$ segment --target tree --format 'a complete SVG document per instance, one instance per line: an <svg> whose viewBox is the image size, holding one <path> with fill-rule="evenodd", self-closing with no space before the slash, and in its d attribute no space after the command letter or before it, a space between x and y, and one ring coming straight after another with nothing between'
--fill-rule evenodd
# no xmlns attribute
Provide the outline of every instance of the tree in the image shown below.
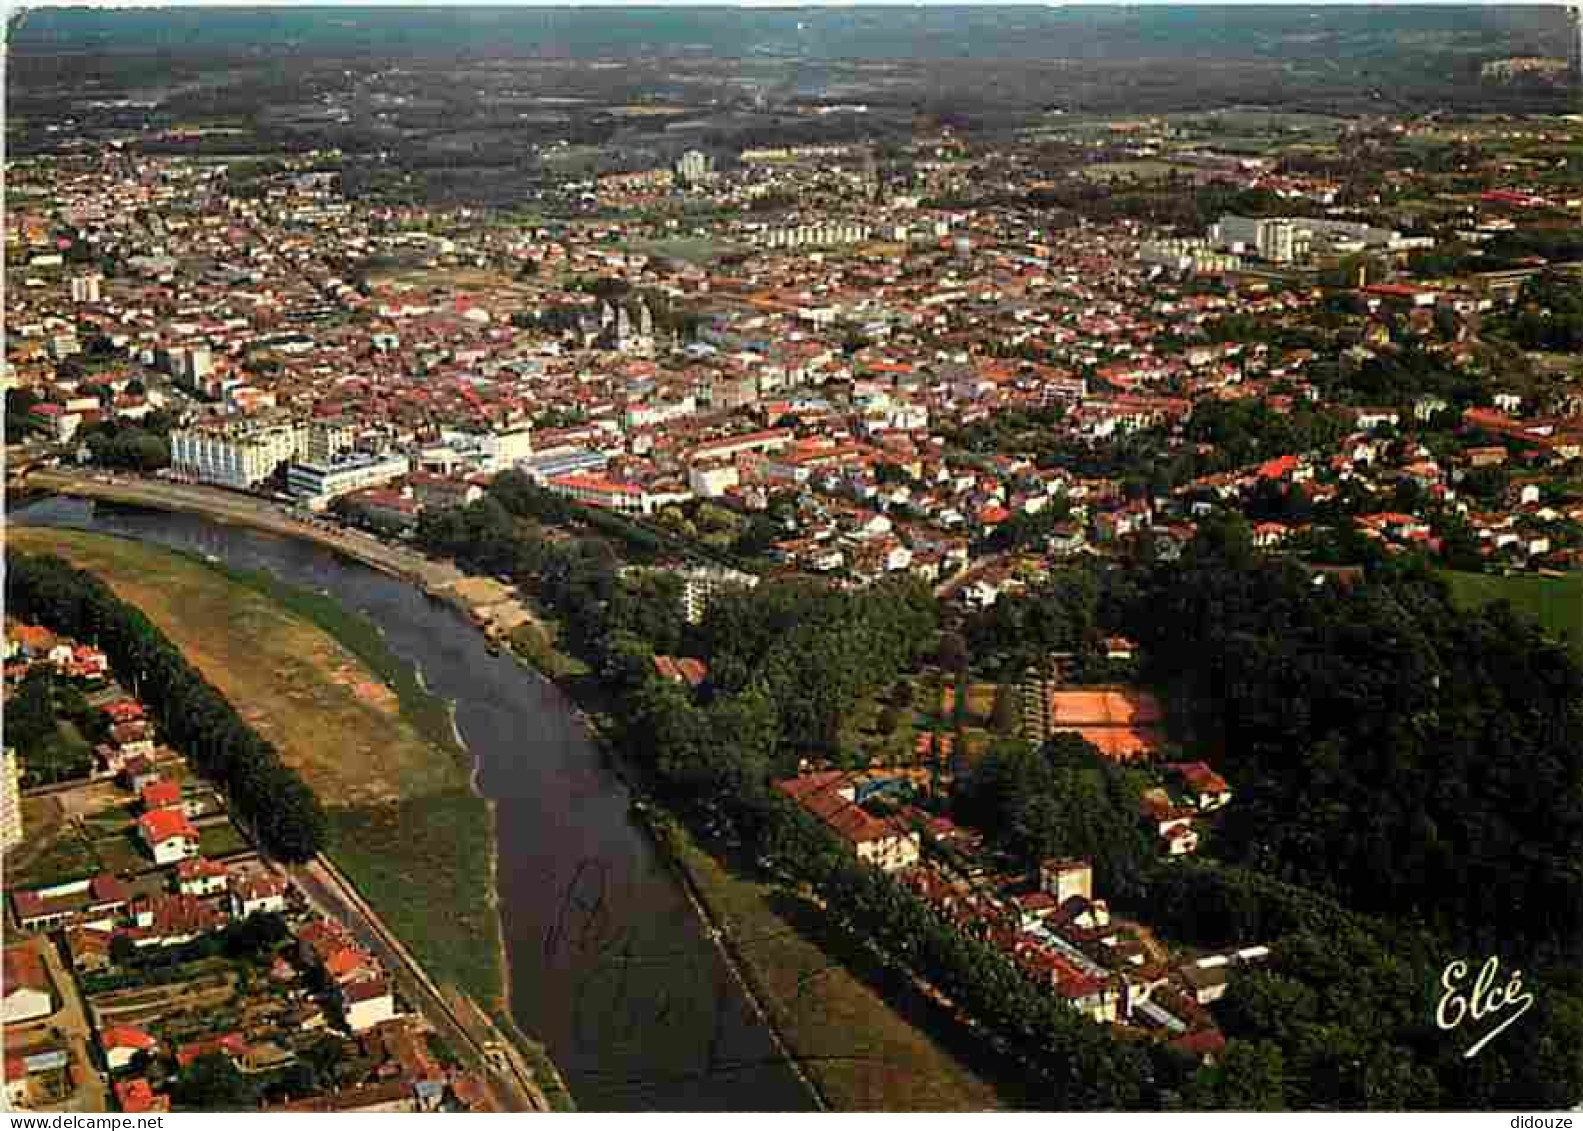
<svg viewBox="0 0 1583 1131"><path fill-rule="evenodd" d="M22 442L37 426L37 421L32 415L33 410L39 402L39 398L32 390L23 388L12 388L5 391L5 441L8 445Z"/></svg>
<svg viewBox="0 0 1583 1131"><path fill-rule="evenodd" d="M41 745L55 736L57 725L53 691L54 681L54 668L48 664L34 664L28 671L11 702L7 704L5 722L7 742L22 751L25 758L28 751Z"/></svg>
<svg viewBox="0 0 1583 1131"><path fill-rule="evenodd" d="M965 670L968 664L968 651L966 642L960 633L949 631L941 635L935 658L940 666L948 671L959 672Z"/></svg>
<svg viewBox="0 0 1583 1131"><path fill-rule="evenodd" d="M1010 737L1016 734L1021 723L1020 698L1016 685L1008 682L1002 682L997 686L993 709L993 725L996 733L1004 737Z"/></svg>
<svg viewBox="0 0 1583 1131"><path fill-rule="evenodd" d="M298 861L314 855L324 838L324 818L316 799L297 774L282 763L277 751L254 731L146 617L114 596L102 581L55 556L8 555L6 579L6 605L67 635L98 638L119 674L137 673L140 696L151 705L156 720L174 744L186 748L198 769L227 790L234 813L253 829L263 847L287 860Z"/></svg>
<svg viewBox="0 0 1583 1131"><path fill-rule="evenodd" d="M1184 1107L1197 1110L1287 1111L1285 1063L1281 1048L1273 1043L1230 1041L1216 1065L1204 1068L1192 1079L1183 1093Z"/></svg>
<svg viewBox="0 0 1583 1131"><path fill-rule="evenodd" d="M171 1094L174 1106L181 1110L212 1112L244 1112L257 1108L258 1094L255 1086L226 1055L216 1052L197 1057L179 1074L172 1087Z"/></svg>
<svg viewBox="0 0 1583 1131"><path fill-rule="evenodd" d="M1565 647L1505 605L1459 609L1444 582L1416 563L1382 562L1352 585L1315 584L1307 572L1287 561L1242 561L1235 541L1199 538L1181 564L1156 568L1125 619L1154 671L1189 711L1195 736L1221 754L1215 768L1237 783L1237 801L1215 830L1215 849L1223 858L1332 893L1364 912L1421 917L1466 947L1485 946L1509 954L1573 953L1583 928L1583 875L1565 865L1583 836L1583 815L1574 803L1583 787L1583 669Z"/></svg>
<svg viewBox="0 0 1583 1131"><path fill-rule="evenodd" d="M127 934L118 932L112 935L110 947L110 959L118 967L126 968L135 964L138 956L138 949L132 938Z"/></svg>

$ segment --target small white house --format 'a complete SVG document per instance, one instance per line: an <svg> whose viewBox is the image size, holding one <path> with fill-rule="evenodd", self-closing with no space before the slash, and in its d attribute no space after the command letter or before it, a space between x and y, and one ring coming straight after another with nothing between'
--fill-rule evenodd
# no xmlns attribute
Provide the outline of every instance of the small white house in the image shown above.
<svg viewBox="0 0 1583 1131"><path fill-rule="evenodd" d="M383 978L359 981L343 986L341 990L341 1005L349 1028L354 1032L362 1032L395 1016L394 998L388 983Z"/></svg>
<svg viewBox="0 0 1583 1131"><path fill-rule="evenodd" d="M199 854L199 835L184 813L178 809L162 809L143 814L138 821L139 835L158 865L174 864Z"/></svg>
<svg viewBox="0 0 1583 1131"><path fill-rule="evenodd" d="M286 910L286 884L280 878L260 872L237 877L231 885L231 901L233 916L244 918L256 913L280 913Z"/></svg>

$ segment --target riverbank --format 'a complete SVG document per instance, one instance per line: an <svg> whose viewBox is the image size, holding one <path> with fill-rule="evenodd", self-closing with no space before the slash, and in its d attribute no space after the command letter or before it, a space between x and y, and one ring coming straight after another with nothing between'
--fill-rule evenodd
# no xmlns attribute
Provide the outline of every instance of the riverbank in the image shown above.
<svg viewBox="0 0 1583 1131"><path fill-rule="evenodd" d="M728 857L705 848L679 817L645 795L633 808L706 927L723 960L770 1033L777 1049L822 1111L984 1111L1007 1106L999 1091L930 1035L949 1028L911 988L886 976L869 956L846 944L825 924L822 912L772 883L748 878ZM610 725L612 703L607 689L576 659L558 651L546 666L542 654L517 658L557 685L574 705L578 718L598 740L612 770L640 796L648 790L644 773L618 751ZM556 679L545 668L581 667L577 677ZM535 610L541 621L554 622L543 610ZM906 1002L905 1014L892 1001ZM883 982L885 996L874 988Z"/></svg>
<svg viewBox="0 0 1583 1131"><path fill-rule="evenodd" d="M513 598L510 588L490 579L468 575L449 562L436 561L416 550L390 544L365 533L329 522L305 521L260 498L218 488L120 476L110 479L83 473L44 469L30 475L26 490L31 495L54 493L70 497L193 514L319 545L348 559L419 586L425 594L452 605L497 643L522 632L549 633L528 604Z"/></svg>
<svg viewBox="0 0 1583 1131"><path fill-rule="evenodd" d="M324 803L328 823L327 854L437 983L496 1012L509 1009L509 987L496 884L494 806L475 789L473 766L446 704L426 691L415 668L394 656L372 623L326 596L289 586L263 571L239 570L136 541L61 529L12 526L7 541L24 550L55 553L96 574L158 625L305 778ZM548 1065L542 1046L524 1046L523 1056ZM546 1091L567 1091L556 1072Z"/></svg>
<svg viewBox="0 0 1583 1131"><path fill-rule="evenodd" d="M730 968L732 978L747 992L743 995L788 1062L794 1062L805 1079L802 1092L822 1095L833 1109L980 1109L998 1105L985 1084L949 1055L929 1035L936 1027L917 1025L871 988L867 979L807 939L802 966L790 995L774 996L776 965L785 956L744 947L723 948L723 937L713 940L713 947ZM584 664L555 647L556 619L538 613L551 647L532 657L515 654L517 661L555 684L571 706L584 733L595 738L610 772L641 791L641 771L625 762L609 740L610 694ZM695 898L718 884L702 861L715 859L699 848L697 856L679 851L662 837L650 836L648 842L670 868L682 870L691 880L692 891L679 884L708 927L750 938L769 932L789 939L799 930L782 916L773 887L759 887L738 910L721 897ZM867 1034L871 1029L894 1033L876 1045L884 1055L853 1053L853 1032ZM159 502L144 496L116 500L164 510ZM741 927L751 920L766 924L763 931ZM357 555L332 547L355 560ZM553 652L551 664L541 661Z"/></svg>
<svg viewBox="0 0 1583 1131"><path fill-rule="evenodd" d="M322 525L295 518L277 505L255 497L218 488L118 476L109 482L89 474L57 470L34 471L27 480L27 490L42 490L59 495L201 515L215 521L236 524L320 545L363 565L412 582L428 590L438 590L463 578L465 574L448 563L436 562L419 553L388 545L373 537L326 523Z"/></svg>

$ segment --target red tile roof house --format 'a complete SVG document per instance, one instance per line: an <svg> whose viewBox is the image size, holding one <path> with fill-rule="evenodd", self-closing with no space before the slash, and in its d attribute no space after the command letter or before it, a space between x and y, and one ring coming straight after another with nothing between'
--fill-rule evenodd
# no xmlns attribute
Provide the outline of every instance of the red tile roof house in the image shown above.
<svg viewBox="0 0 1583 1131"><path fill-rule="evenodd" d="M29 942L6 947L3 954L3 965L0 969L0 994L3 998L3 1020L7 1025L34 1020L49 1016L55 1009L53 989L44 959L37 948L37 943Z"/></svg>
<svg viewBox="0 0 1583 1131"><path fill-rule="evenodd" d="M858 858L887 871L897 871L919 862L921 835L897 820L874 817L855 803L856 785L851 775L841 771L828 771L775 782L775 788L820 819L848 845Z"/></svg>
<svg viewBox="0 0 1583 1131"><path fill-rule="evenodd" d="M27 1107L29 1100L34 1098L31 1094L32 1078L37 1074L65 1074L69 1085L72 1062L71 1055L64 1047L35 1046L18 1051L8 1050L5 1059L5 1096L10 1107Z"/></svg>
<svg viewBox="0 0 1583 1131"><path fill-rule="evenodd" d="M242 1033L231 1033L190 1043L179 1048L176 1053L178 1068L185 1069L195 1060L205 1055L218 1054L226 1056L234 1062L246 1054L248 1046Z"/></svg>
<svg viewBox="0 0 1583 1131"><path fill-rule="evenodd" d="M116 1083L115 1092L118 1104L122 1112L134 1114L161 1113L170 1111L170 1099L166 1096L155 1095L150 1084L146 1079L140 1077Z"/></svg>
<svg viewBox="0 0 1583 1131"><path fill-rule="evenodd" d="M160 809L142 815L138 821L138 833L158 864L173 864L199 853L199 835L184 813L177 809Z"/></svg>
<svg viewBox="0 0 1583 1131"><path fill-rule="evenodd" d="M224 864L201 857L194 857L180 861L177 866L178 891L185 895L203 897L227 892L229 872Z"/></svg>
<svg viewBox="0 0 1583 1131"><path fill-rule="evenodd" d="M1179 776L1186 792L1192 797L1200 810L1213 810L1230 802L1232 792L1227 782L1203 761L1187 763L1170 763L1162 765L1162 771Z"/></svg>
<svg viewBox="0 0 1583 1131"><path fill-rule="evenodd" d="M125 907L129 894L127 886L111 874L106 873L95 877L31 891L13 891L12 900L18 922L26 930L52 930L67 924L84 925L103 922L107 924Z"/></svg>
<svg viewBox="0 0 1583 1131"><path fill-rule="evenodd" d="M114 725L142 719L145 714L143 706L137 701L129 699L123 699L106 704L102 709Z"/></svg>
<svg viewBox="0 0 1583 1131"><path fill-rule="evenodd" d="M306 925L297 932L300 955L305 962L322 967L332 980L339 984L378 977L379 969L376 960L361 948L344 925L335 920L319 920Z"/></svg>
<svg viewBox="0 0 1583 1131"><path fill-rule="evenodd" d="M164 809L176 809L182 806L182 792L180 784L169 780L161 779L143 787L141 791L141 802L146 813Z"/></svg>
<svg viewBox="0 0 1583 1131"><path fill-rule="evenodd" d="M195 896L175 894L134 899L128 910L137 926L118 932L128 935L138 947L179 945L221 929L229 918Z"/></svg>
<svg viewBox="0 0 1583 1131"><path fill-rule="evenodd" d="M707 677L707 665L702 661L688 657L674 657L656 654L653 658L654 669L661 677L679 683L684 683L692 688L696 688L702 684Z"/></svg>
<svg viewBox="0 0 1583 1131"><path fill-rule="evenodd" d="M107 1065L114 1071L128 1066L139 1052L153 1053L159 1046L159 1042L147 1032L131 1026L112 1026L102 1031L99 1042L104 1052Z"/></svg>
<svg viewBox="0 0 1583 1131"><path fill-rule="evenodd" d="M286 908L287 883L282 878L264 873L256 872L239 876L231 885L231 904L233 916L243 918L259 912L283 912Z"/></svg>
<svg viewBox="0 0 1583 1131"><path fill-rule="evenodd" d="M341 984L339 993L340 1005L348 1026L354 1032L362 1032L395 1016L394 998L389 984L383 977Z"/></svg>

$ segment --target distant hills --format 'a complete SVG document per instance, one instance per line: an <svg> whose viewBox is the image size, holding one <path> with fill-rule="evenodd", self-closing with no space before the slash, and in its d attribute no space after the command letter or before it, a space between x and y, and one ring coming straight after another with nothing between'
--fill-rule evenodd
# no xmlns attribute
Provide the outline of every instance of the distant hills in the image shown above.
<svg viewBox="0 0 1583 1131"><path fill-rule="evenodd" d="M1565 16L1560 6L1481 4L1462 6L1425 5L1036 6L884 6L754 9L654 7L612 8L391 7L88 9L44 9L28 12L14 30L10 47L15 56L64 51L256 53L279 48L347 54L488 54L583 58L640 55L779 56L810 59L1130 59L1379 60L1418 56L1565 55Z"/></svg>

